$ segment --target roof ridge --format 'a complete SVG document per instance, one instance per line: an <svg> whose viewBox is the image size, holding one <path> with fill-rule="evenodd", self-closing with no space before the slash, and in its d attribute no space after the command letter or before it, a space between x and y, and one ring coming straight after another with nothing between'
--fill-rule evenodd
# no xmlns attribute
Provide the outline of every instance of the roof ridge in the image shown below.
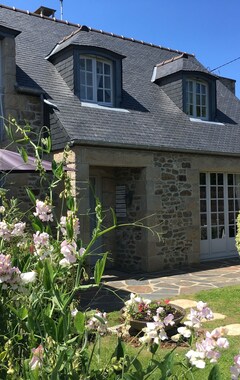
<svg viewBox="0 0 240 380"><path fill-rule="evenodd" d="M179 59L184 58L188 58L188 54L187 53L183 53L178 56L175 56L167 60L165 60L156 65L158 67L165 65L169 63L171 63Z"/></svg>
<svg viewBox="0 0 240 380"><path fill-rule="evenodd" d="M99 33L132 42L161 49L180 54L186 54L189 56L194 56L194 54L189 53L178 50L165 47L151 43L146 42L132 38L126 37L109 32L104 31L89 27L87 27L89 30L94 32ZM17 8L13 6L14 7L7 6L3 4L0 4L0 8L4 8L13 11L18 12L32 16L40 18L59 23L65 24L71 26L77 27L79 29L76 33L82 30L83 25L61 20L54 17L52 18L34 13L35 12L25 11ZM67 39L72 37L72 33L63 40L66 41ZM60 43L64 42L62 40Z"/></svg>

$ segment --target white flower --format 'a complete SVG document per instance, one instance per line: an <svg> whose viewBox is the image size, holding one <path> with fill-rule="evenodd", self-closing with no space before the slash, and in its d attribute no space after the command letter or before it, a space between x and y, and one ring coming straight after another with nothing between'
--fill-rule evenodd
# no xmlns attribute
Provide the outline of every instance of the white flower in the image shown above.
<svg viewBox="0 0 240 380"><path fill-rule="evenodd" d="M218 338L216 343L218 347L226 349L227 348L229 348L229 343L227 339L223 337L219 337L221 338Z"/></svg>
<svg viewBox="0 0 240 380"><path fill-rule="evenodd" d="M191 364L192 365L202 369L205 368L205 364L206 364L204 360L205 356L205 354L204 352L200 352L192 350L191 350L187 352L186 356L189 360Z"/></svg>
<svg viewBox="0 0 240 380"><path fill-rule="evenodd" d="M179 327L177 330L178 332L186 338L187 338L191 337L192 333L192 331L186 327L184 325L183 327Z"/></svg>
<svg viewBox="0 0 240 380"><path fill-rule="evenodd" d="M75 308L75 310L74 308L71 312L71 315L74 317L77 315L78 311L79 310Z"/></svg>
<svg viewBox="0 0 240 380"><path fill-rule="evenodd" d="M30 272L21 273L20 276L21 280L23 284L26 284L35 282L37 277L37 273L34 271Z"/></svg>
<svg viewBox="0 0 240 380"><path fill-rule="evenodd" d="M175 342L178 342L180 340L181 336L181 334L176 334L172 336L171 335L171 340Z"/></svg>

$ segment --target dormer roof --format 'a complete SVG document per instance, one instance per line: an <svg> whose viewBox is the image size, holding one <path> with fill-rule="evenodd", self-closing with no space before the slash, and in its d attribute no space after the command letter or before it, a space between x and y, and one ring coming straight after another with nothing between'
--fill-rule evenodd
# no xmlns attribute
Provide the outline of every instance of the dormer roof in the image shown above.
<svg viewBox="0 0 240 380"><path fill-rule="evenodd" d="M216 76L211 73L198 61L196 59L194 56L186 53L181 53L183 54L177 55L169 59L161 62L155 65L154 69L153 70L153 74L151 80L153 82L157 81L157 80L176 73L180 71L183 71L188 72L186 71L199 72L204 73L215 77Z"/></svg>

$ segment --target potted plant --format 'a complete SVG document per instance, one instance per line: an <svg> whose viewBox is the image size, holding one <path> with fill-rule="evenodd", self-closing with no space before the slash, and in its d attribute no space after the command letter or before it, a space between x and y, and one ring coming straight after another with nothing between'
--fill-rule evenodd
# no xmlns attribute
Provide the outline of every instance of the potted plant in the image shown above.
<svg viewBox="0 0 240 380"><path fill-rule="evenodd" d="M178 306L170 303L169 300L159 301L152 301L148 299L143 298L135 294L131 293L130 299L125 302L125 306L123 310L123 316L127 324L129 324L132 329L136 331L140 331L145 328L148 324L152 322L158 325L161 330L168 333L168 335L171 335L172 330L179 326L181 322L185 315L185 310Z"/></svg>

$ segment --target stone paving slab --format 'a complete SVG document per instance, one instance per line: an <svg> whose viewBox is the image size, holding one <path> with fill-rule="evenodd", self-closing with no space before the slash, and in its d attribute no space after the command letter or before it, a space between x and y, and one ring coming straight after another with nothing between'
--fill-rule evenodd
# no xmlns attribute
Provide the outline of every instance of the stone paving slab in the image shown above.
<svg viewBox="0 0 240 380"><path fill-rule="evenodd" d="M197 303L196 301L185 299L177 299L175 300L171 300L171 303L181 307L185 309L192 308L192 307L196 307Z"/></svg>
<svg viewBox="0 0 240 380"><path fill-rule="evenodd" d="M222 326L222 327L226 328L228 330L227 333L228 336L239 336L240 334L240 324L228 324L230 325Z"/></svg>

